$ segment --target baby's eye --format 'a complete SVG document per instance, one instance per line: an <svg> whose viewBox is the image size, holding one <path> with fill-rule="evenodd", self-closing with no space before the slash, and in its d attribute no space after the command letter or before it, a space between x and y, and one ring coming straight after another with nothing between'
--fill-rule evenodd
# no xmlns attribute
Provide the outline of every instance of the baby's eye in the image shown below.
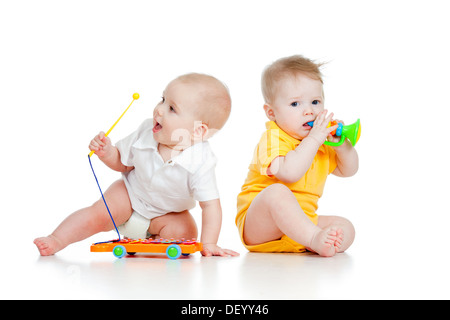
<svg viewBox="0 0 450 320"><path fill-rule="evenodd" d="M169 109L171 112L175 112L175 109L171 106L170 105Z"/></svg>
<svg viewBox="0 0 450 320"><path fill-rule="evenodd" d="M164 103L165 101L165 99L163 95L161 98L161 103Z"/></svg>
<svg viewBox="0 0 450 320"><path fill-rule="evenodd" d="M292 102L290 105L290 106L295 107L299 106L299 103L297 102Z"/></svg>
<svg viewBox="0 0 450 320"><path fill-rule="evenodd" d="M313 105L317 105L321 103L320 102L319 100L313 100L312 103Z"/></svg>

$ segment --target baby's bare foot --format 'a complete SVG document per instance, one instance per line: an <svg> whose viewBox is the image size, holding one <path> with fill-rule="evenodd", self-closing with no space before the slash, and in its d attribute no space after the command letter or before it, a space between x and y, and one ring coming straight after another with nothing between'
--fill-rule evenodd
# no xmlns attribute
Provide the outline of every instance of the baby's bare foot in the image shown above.
<svg viewBox="0 0 450 320"><path fill-rule="evenodd" d="M341 228L337 228L339 229L336 229L336 239L335 244L336 252L340 252L341 247L344 239L344 233L342 229Z"/></svg>
<svg viewBox="0 0 450 320"><path fill-rule="evenodd" d="M36 238L34 241L35 246L36 245L42 256L47 256L52 255L57 252L64 248L64 247L60 241L55 237L51 235L47 237Z"/></svg>
<svg viewBox="0 0 450 320"><path fill-rule="evenodd" d="M342 243L343 237L343 232L341 228L330 227L316 232L311 242L311 249L317 253L322 256L329 257L334 256L339 249Z"/></svg>

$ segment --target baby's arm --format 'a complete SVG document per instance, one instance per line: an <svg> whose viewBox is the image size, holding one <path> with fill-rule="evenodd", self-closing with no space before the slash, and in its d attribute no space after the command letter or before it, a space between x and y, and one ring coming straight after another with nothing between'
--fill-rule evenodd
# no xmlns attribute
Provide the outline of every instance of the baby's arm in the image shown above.
<svg viewBox="0 0 450 320"><path fill-rule="evenodd" d="M100 132L89 144L89 149L95 151L95 153L99 158L103 162L110 168L116 171L123 172L128 172L135 168L134 167L124 166L120 160L120 153L117 147L113 146L109 137L105 137L104 132Z"/></svg>
<svg viewBox="0 0 450 320"><path fill-rule="evenodd" d="M359 163L359 158L356 150L349 141L345 141L342 145L334 148L336 152L336 158L337 166L333 173L334 175L342 177L349 177L353 175L358 171Z"/></svg>
<svg viewBox="0 0 450 320"><path fill-rule="evenodd" d="M240 254L232 250L224 249L220 248L217 244L221 227L222 219L222 211L219 198L214 200L200 202L200 206L202 210L202 224L201 241L203 245L202 256L211 256L213 255L224 256L232 255L230 256L237 256Z"/></svg>
<svg viewBox="0 0 450 320"><path fill-rule="evenodd" d="M305 138L302 142L296 149L289 152L284 157L280 156L274 159L269 167L268 174L273 175L285 183L292 183L298 181L306 172L310 166L318 149L321 145L311 138Z"/></svg>
<svg viewBox="0 0 450 320"><path fill-rule="evenodd" d="M268 173L275 176L280 180L286 183L292 183L297 181L302 178L309 168L319 148L324 142L330 133L337 128L337 125L327 128L327 124L331 121L333 114L332 112L326 119L325 116L328 111L324 110L319 114L314 123L314 125L307 137L305 137L295 150L290 151L283 157L281 156L274 159L269 168Z"/></svg>

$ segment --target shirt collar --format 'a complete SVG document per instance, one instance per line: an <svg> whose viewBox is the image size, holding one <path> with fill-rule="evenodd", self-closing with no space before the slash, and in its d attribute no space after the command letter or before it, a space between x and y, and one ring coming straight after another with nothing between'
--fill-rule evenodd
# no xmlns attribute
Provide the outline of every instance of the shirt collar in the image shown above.
<svg viewBox="0 0 450 320"><path fill-rule="evenodd" d="M301 142L303 140L299 140L291 136L278 126L278 124L274 121L270 121L266 122L266 129L270 130L271 129L278 129L283 137L283 138L287 140L296 146L298 146ZM325 147L323 144L319 147L318 151L323 152L325 152Z"/></svg>
<svg viewBox="0 0 450 320"><path fill-rule="evenodd" d="M143 131L139 138L133 145L135 147L139 149L153 149L157 151L158 145L158 143L153 137L152 127L149 127Z"/></svg>
<svg viewBox="0 0 450 320"><path fill-rule="evenodd" d="M212 152L208 141L202 141L194 144L186 149L178 155L174 157L167 162L169 165L173 165L177 164L184 168L191 173L195 172L201 167L209 162L214 163L215 161L215 157ZM135 148L142 149L151 149L158 153L158 142L154 139L153 135L152 128L150 128L145 130L141 136L133 145Z"/></svg>

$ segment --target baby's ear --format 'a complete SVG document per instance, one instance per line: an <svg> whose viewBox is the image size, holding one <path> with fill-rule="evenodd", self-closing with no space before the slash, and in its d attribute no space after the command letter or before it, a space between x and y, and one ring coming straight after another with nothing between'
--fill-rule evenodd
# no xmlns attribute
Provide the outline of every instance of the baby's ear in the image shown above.
<svg viewBox="0 0 450 320"><path fill-rule="evenodd" d="M273 107L268 104L264 104L264 110L269 120L273 121L275 120L275 116L274 112Z"/></svg>
<svg viewBox="0 0 450 320"><path fill-rule="evenodd" d="M194 140L207 140L209 131L209 130L208 126L200 121L195 121L194 126L193 136Z"/></svg>

